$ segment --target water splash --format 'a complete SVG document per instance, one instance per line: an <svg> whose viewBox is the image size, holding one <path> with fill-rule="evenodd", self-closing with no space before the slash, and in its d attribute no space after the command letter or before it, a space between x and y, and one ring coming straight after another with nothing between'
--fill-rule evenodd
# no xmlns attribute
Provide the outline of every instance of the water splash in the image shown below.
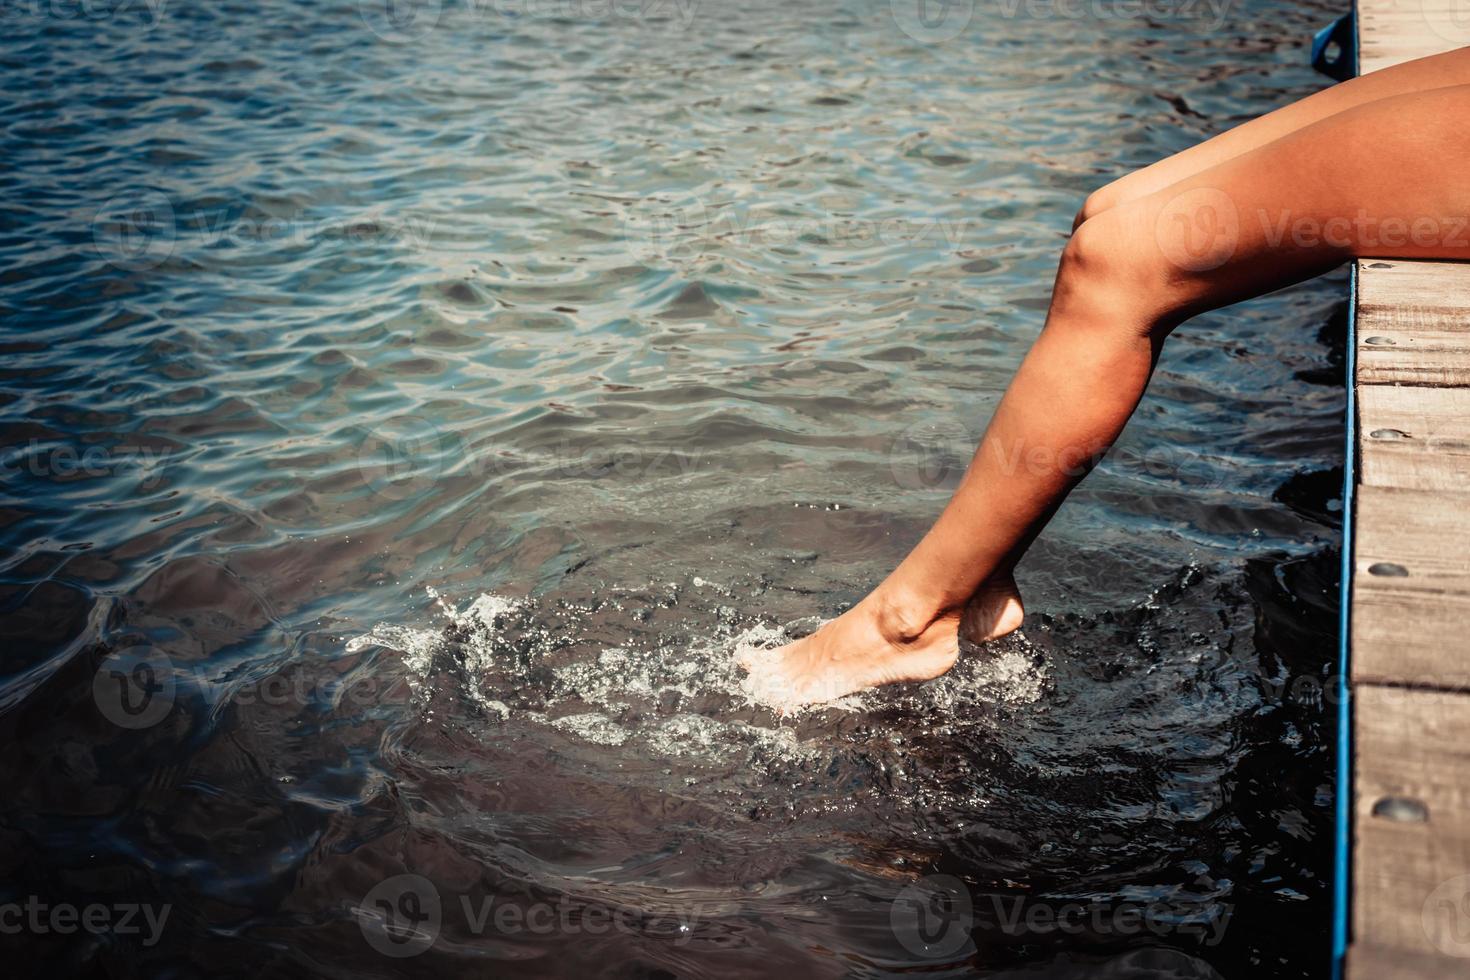
<svg viewBox="0 0 1470 980"><path fill-rule="evenodd" d="M979 648L968 645L958 666L946 675L926 684L858 693L788 713L772 703L739 665L742 659L767 653L806 631L813 623L742 622L721 605L712 618L687 596L678 612L707 624L686 637L671 638L648 626L648 594L659 589L667 605L678 605L686 591L676 582L596 599L516 599L486 592L460 608L434 590L428 592L441 623L420 627L381 623L347 643L350 652L376 645L398 650L415 691L424 691L435 673L452 674L463 702L458 713L478 715L493 723L517 722L555 731L587 744L625 747L649 759L670 758L726 766L738 760L811 761L843 744L848 729L897 712L883 727L899 734L914 716L952 715L980 705L1031 703L1043 696L1049 679L1037 651L1019 634ZM740 599L733 590L720 588L720 598ZM712 585L696 578L695 589Z"/></svg>

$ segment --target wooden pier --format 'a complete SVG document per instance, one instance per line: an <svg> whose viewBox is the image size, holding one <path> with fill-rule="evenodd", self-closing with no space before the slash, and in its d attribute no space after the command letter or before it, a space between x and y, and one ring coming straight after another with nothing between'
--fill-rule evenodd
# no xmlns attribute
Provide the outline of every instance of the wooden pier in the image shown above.
<svg viewBox="0 0 1470 980"><path fill-rule="evenodd" d="M1470 976L1470 264L1365 259L1355 269L1352 399L1356 437L1349 469L1355 482L1349 514L1348 648L1352 743L1350 941L1345 964L1349 980L1445 980ZM1358 0L1358 71L1365 73L1470 43L1470 18L1462 0Z"/></svg>

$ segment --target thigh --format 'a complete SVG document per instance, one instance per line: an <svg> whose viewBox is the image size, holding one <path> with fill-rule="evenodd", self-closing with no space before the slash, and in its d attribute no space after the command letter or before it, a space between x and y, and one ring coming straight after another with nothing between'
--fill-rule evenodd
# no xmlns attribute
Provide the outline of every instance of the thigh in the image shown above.
<svg viewBox="0 0 1470 980"><path fill-rule="evenodd" d="M1080 219L1159 190L1337 114L1387 98L1448 87L1470 84L1470 46L1443 54L1414 60L1341 83L1243 124L1202 143L1114 181L1093 195Z"/></svg>
<svg viewBox="0 0 1470 980"><path fill-rule="evenodd" d="M1127 250L1130 265L1146 271L1151 314L1168 327L1188 316L1320 274L1351 258L1376 257L1470 260L1470 172L1463 162L1470 157L1470 84L1381 99L1329 117L1093 218L1079 231L1092 240Z"/></svg>

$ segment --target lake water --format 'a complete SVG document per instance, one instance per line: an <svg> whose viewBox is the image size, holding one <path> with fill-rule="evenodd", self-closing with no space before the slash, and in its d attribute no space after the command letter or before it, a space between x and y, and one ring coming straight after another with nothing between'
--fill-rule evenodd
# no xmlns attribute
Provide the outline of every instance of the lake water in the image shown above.
<svg viewBox="0 0 1470 980"><path fill-rule="evenodd" d="M746 698L731 656L840 612L877 582L934 519L1043 316L1058 253L1083 196L1112 177L1327 84L1306 67L1305 41L1337 8L1320 3L1050 2L445 0L440 4L10 0L4 7L3 358L0 362L4 780L0 904L40 910L0 945L53 976L450 977L888 976L1274 978L1325 976L1330 904L1333 704L1319 695L1336 651L1344 277L1340 274L1196 320L1179 330L1119 447L1073 497L1018 571L1030 614L1021 634L968 654L949 677L783 718ZM105 909L69 933L45 909Z"/></svg>

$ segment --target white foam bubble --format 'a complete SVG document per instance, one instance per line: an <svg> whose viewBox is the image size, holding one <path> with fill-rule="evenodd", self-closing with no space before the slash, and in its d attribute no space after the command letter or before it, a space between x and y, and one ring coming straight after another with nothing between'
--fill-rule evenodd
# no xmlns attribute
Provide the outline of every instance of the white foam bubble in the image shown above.
<svg viewBox="0 0 1470 980"><path fill-rule="evenodd" d="M585 713L576 715L564 716L551 721L555 727L572 734L583 740L603 745L620 746L629 739L630 733L605 716L595 713Z"/></svg>
<svg viewBox="0 0 1470 980"><path fill-rule="evenodd" d="M577 644L538 625L534 601L482 593L461 609L436 592L429 591L438 615L456 628L447 632L442 624L421 629L382 623L347 644L352 651L375 643L401 650L416 688L441 658L453 657L461 669L464 697L501 723L516 716L593 745L617 746L651 759L679 759L681 768L715 766L725 769L781 762L805 763L831 752L834 746L823 722L795 721L816 712L860 713L893 698L892 692L862 692L820 704L795 707L783 703L782 692L763 685L761 663L816 623L756 624L737 629L721 626L674 654L665 647ZM915 711L948 713L972 703L1033 703L1043 695L1048 680L1034 649L1018 633L1001 641L969 650L950 674L899 694L899 700ZM516 630L516 655L509 658L504 633L509 624ZM520 698L532 682L543 686L528 699ZM511 707L533 701L535 710ZM700 705L700 711L682 710L685 705Z"/></svg>
<svg viewBox="0 0 1470 980"><path fill-rule="evenodd" d="M480 691L476 678L490 663L493 653L490 641L497 618L518 608L515 600L492 594L481 594L461 612L432 588L428 588L428 593L440 615L460 629L465 638L462 645L470 678L471 694L481 706L508 716L511 711L503 702L489 698ZM408 668L410 684L416 689L430 673L436 656L449 650L443 627L418 628L389 624L375 624L368 633L348 640L346 647L349 652L357 652L371 645L378 645L402 651L404 665Z"/></svg>

